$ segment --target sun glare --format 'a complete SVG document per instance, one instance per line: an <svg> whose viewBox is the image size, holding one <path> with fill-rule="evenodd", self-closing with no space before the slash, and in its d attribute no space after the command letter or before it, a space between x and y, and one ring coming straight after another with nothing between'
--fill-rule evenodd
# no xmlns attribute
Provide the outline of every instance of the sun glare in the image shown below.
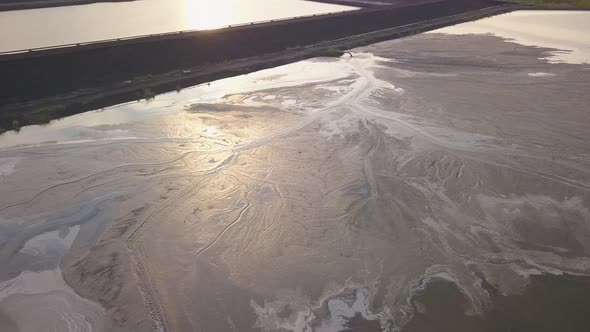
<svg viewBox="0 0 590 332"><path fill-rule="evenodd" d="M234 18L236 12L240 7L239 0L217 0L213 1L193 0L185 0L185 15L186 23L189 29L210 29L230 25Z"/></svg>

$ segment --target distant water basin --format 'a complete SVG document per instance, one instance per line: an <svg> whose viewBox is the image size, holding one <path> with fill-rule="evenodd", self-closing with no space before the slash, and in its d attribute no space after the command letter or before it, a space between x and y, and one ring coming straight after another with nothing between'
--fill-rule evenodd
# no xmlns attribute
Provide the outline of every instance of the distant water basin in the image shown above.
<svg viewBox="0 0 590 332"><path fill-rule="evenodd" d="M436 33L459 34L493 34L513 41L519 44L530 46L536 46L557 49L561 51L552 52L546 59L553 63L571 63L575 64L590 63L590 13L582 11L517 11L476 21L448 27L432 31Z"/></svg>
<svg viewBox="0 0 590 332"><path fill-rule="evenodd" d="M354 10L353 7L326 4L300 0L277 0L271 1L259 0L142 0L138 1L111 3L101 3L62 7L0 12L0 52L84 42L195 29L207 29L258 21Z"/></svg>

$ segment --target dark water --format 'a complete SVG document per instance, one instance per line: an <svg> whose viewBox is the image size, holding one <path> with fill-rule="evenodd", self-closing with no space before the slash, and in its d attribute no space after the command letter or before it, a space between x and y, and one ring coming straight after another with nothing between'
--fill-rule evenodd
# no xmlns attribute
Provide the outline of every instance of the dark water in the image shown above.
<svg viewBox="0 0 590 332"><path fill-rule="evenodd" d="M497 294L492 296L493 306L481 316L467 316L464 312L467 301L455 284L441 280L430 283L423 292L414 297L413 302L415 308L422 312L415 315L409 323L404 327L403 332L448 331L461 332L488 332L497 331L524 332L587 331L590 324L590 278L567 275L558 276L548 275L532 276L530 284L522 294L504 296Z"/></svg>

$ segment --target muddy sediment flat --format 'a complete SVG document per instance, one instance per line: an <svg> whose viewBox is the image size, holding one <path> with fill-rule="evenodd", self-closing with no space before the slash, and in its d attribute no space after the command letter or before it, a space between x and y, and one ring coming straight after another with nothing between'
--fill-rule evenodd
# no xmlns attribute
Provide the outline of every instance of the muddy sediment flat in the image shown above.
<svg viewBox="0 0 590 332"><path fill-rule="evenodd" d="M0 262L3 266L0 285L14 285L18 277L63 272L62 296L60 310L87 318L72 321L100 332L106 326L125 331L391 331L405 327L409 331L423 331L437 316L453 328L487 327L484 317L500 304L527 313L527 299L543 302L543 285L567 294L573 289L585 291L590 270L590 122L587 107L590 103L590 67L586 64L548 61L556 49L518 44L493 35L455 35L432 33L371 45L337 59L314 59L158 96L151 102L130 103L0 135ZM22 289L0 286L0 324L22 332L21 317L12 308L43 282ZM440 296L457 305L450 309L440 304ZM43 288L32 296L56 294Z"/></svg>

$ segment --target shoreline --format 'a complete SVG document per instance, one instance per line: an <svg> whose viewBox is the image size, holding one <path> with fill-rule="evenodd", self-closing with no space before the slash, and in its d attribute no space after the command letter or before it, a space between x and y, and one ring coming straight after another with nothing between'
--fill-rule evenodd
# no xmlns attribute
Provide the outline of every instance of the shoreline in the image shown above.
<svg viewBox="0 0 590 332"><path fill-rule="evenodd" d="M408 36L448 26L527 8L527 6L508 4L499 5L425 21L360 34L305 46L287 48L277 52L210 64L195 66L182 70L176 70L157 75L153 75L107 86L81 90L26 102L11 104L0 107L0 133L27 125L47 123L52 120L131 101L152 98L158 94L179 90L188 87L220 79L249 73L315 57L328 56L340 56L347 49L379 42Z"/></svg>

